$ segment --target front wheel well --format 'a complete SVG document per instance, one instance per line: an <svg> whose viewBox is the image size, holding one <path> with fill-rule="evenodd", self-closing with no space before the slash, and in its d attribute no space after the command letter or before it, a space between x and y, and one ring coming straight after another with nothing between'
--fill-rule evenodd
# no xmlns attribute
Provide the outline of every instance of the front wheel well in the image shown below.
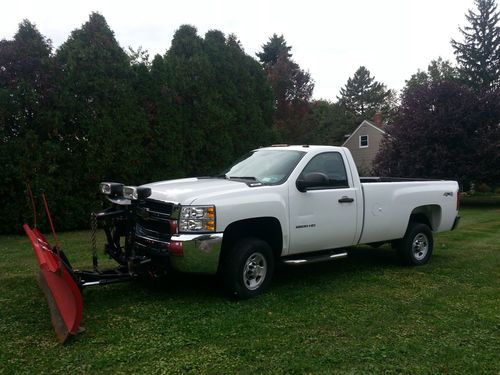
<svg viewBox="0 0 500 375"><path fill-rule="evenodd" d="M282 229L279 220L273 217L260 217L256 218L246 219L231 223L224 231L221 253L221 260L224 256L224 254L232 249L236 243L244 238L251 237L257 238L262 240L269 244L275 257L276 258L280 257L282 252L283 244Z"/></svg>

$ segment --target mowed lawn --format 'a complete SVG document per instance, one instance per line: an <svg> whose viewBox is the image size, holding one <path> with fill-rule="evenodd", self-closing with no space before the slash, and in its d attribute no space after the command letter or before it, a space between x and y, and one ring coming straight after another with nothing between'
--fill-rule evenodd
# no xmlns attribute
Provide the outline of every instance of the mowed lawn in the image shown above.
<svg viewBox="0 0 500 375"><path fill-rule="evenodd" d="M37 263L26 238L19 236L0 236L0 374L60 373L64 374L143 373L213 374L236 373L281 373L292 374L315 373L367 374L378 373L432 374L441 373L466 374L500 374L500 209L466 209L461 210L462 222L457 231L436 235L434 257L428 265L414 268L402 267L389 245L378 248L360 247L353 249L347 259L302 267L279 269L269 291L258 298L237 302L226 299L214 277L177 276L158 282L139 282L90 288L84 291L84 324L86 331L63 346L57 343L44 297L36 283ZM60 233L61 242L69 257L78 268L90 267L90 232Z"/></svg>

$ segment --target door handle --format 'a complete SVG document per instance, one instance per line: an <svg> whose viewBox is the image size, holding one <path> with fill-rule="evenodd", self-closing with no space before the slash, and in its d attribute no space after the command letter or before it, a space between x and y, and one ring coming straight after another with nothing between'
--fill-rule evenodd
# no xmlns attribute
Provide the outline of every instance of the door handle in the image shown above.
<svg viewBox="0 0 500 375"><path fill-rule="evenodd" d="M337 201L340 203L350 203L354 201L354 198L346 197L348 196L344 196Z"/></svg>

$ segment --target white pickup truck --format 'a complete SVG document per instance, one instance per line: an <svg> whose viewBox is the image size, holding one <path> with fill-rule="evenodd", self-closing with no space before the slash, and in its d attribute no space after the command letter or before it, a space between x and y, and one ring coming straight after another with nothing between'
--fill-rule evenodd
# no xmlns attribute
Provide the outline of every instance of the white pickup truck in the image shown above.
<svg viewBox="0 0 500 375"><path fill-rule="evenodd" d="M378 245L389 241L396 247L405 263L411 265L422 265L430 259L433 248L432 233L453 230L458 224L459 188L457 182L382 178L360 178L349 150L341 147L325 146L289 146L283 145L256 149L240 159L219 176L170 180L135 187L114 183L101 183L100 188L114 206L98 214L97 218L107 223L104 227L108 238L107 253L123 265L137 272L147 266L149 270L174 269L184 272L219 274L230 294L246 299L260 293L267 288L272 278L276 263L299 264L347 257L346 248L360 244ZM125 236L125 245L119 241Z"/></svg>

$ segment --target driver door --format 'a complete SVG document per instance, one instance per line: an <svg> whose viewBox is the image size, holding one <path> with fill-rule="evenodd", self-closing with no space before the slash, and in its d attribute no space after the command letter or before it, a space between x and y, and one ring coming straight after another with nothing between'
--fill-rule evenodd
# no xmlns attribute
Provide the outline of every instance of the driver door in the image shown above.
<svg viewBox="0 0 500 375"><path fill-rule="evenodd" d="M339 152L326 152L314 156L305 167L299 176L299 180L312 173L318 176L323 174L327 177L317 186L308 187L304 192L300 192L294 184L289 184L290 230L290 242L289 253L291 254L323 250L350 246L354 244L357 227L357 217L358 205L363 203L356 200L356 191L347 175L343 157Z"/></svg>

